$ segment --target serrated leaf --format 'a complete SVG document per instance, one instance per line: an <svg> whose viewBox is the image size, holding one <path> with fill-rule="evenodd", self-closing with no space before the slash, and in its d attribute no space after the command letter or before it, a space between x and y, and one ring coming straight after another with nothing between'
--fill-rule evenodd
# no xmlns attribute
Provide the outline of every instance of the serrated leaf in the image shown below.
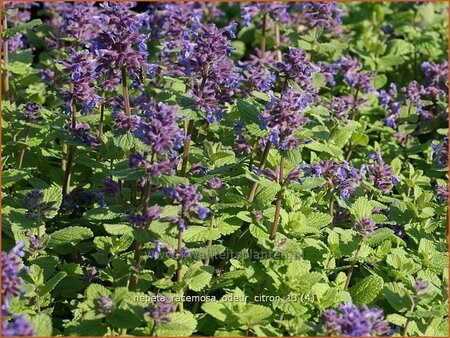
<svg viewBox="0 0 450 338"><path fill-rule="evenodd" d="M162 337L179 336L191 336L195 331L197 327L197 322L193 314L189 312L185 312L181 313L178 312L171 314L171 321L167 323L162 323L156 327L156 331L157 335Z"/></svg>
<svg viewBox="0 0 450 338"><path fill-rule="evenodd" d="M362 305L369 304L376 298L383 288L383 283L384 285L383 279L379 276L375 275L371 275L358 282L357 284L349 289L350 294L351 294L353 302L357 305Z"/></svg>
<svg viewBox="0 0 450 338"><path fill-rule="evenodd" d="M149 182L154 185L159 186L166 187L174 187L183 184L188 184L189 182L188 178L176 176L163 175L160 177L153 176L149 177Z"/></svg>
<svg viewBox="0 0 450 338"><path fill-rule="evenodd" d="M250 103L239 98L236 102L237 102L237 108L244 122L249 123L253 123L257 124L259 123L258 116L259 115L259 111L255 106Z"/></svg>
<svg viewBox="0 0 450 338"><path fill-rule="evenodd" d="M351 209L351 211L356 220L359 220L364 217L368 217L372 214L373 207L370 201L365 197L360 197L352 204Z"/></svg>
<svg viewBox="0 0 450 338"><path fill-rule="evenodd" d="M34 335L40 337L48 337L52 336L53 332L53 326L51 318L47 315L42 313L39 313L32 317L31 316L30 323L34 330Z"/></svg>
<svg viewBox="0 0 450 338"><path fill-rule="evenodd" d="M131 329L137 327L141 324L141 320L138 318L136 316L131 310L121 309L116 309L107 317L106 321L111 325L116 328L122 328Z"/></svg>
<svg viewBox="0 0 450 338"><path fill-rule="evenodd" d="M62 271L60 272L59 272L48 280L48 282L47 280L42 288L41 288L39 293L42 298L44 296L53 290L56 286L63 278L67 276L67 273Z"/></svg>
<svg viewBox="0 0 450 338"><path fill-rule="evenodd" d="M411 297L410 293L403 284L399 283L387 283L383 286L385 298L389 303L395 310L400 312L404 312L411 308L413 301Z"/></svg>
<svg viewBox="0 0 450 338"><path fill-rule="evenodd" d="M37 26L42 24L42 21L39 19L35 19L25 23L22 23L16 26L3 31L2 36L3 39L7 39L14 35L18 33L20 33Z"/></svg>
<svg viewBox="0 0 450 338"><path fill-rule="evenodd" d="M89 228L76 226L72 226L59 230L55 232L50 235L50 239L47 246L54 248L55 247L67 245L75 245L79 242L87 239L93 237L93 232Z"/></svg>

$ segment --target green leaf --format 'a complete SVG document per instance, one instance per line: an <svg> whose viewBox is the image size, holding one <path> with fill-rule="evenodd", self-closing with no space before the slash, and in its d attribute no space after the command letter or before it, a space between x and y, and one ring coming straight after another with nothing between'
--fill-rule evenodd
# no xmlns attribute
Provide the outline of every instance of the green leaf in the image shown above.
<svg viewBox="0 0 450 338"><path fill-rule="evenodd" d="M351 208L351 212L357 221L364 217L368 217L372 214L373 207L370 201L365 197L360 197L352 204Z"/></svg>
<svg viewBox="0 0 450 338"><path fill-rule="evenodd" d="M107 317L106 321L111 325L116 328L122 328L131 329L137 327L141 324L141 320L135 316L131 310L121 309L116 309Z"/></svg>
<svg viewBox="0 0 450 338"><path fill-rule="evenodd" d="M383 288L383 283L384 285L383 279L379 276L375 275L371 275L358 282L357 284L349 289L350 294L351 294L353 302L357 305L362 305L369 304L376 298Z"/></svg>
<svg viewBox="0 0 450 338"><path fill-rule="evenodd" d="M93 233L90 229L85 227L73 226L74 227L69 227L59 230L55 232L50 235L50 239L48 245L49 247L54 248L59 246L70 245L75 245L79 242L87 239L93 237Z"/></svg>
<svg viewBox="0 0 450 338"><path fill-rule="evenodd" d="M382 74L378 74L380 75L375 76L374 81L373 81L375 89L379 89L383 87L387 82L387 78L386 75Z"/></svg>
<svg viewBox="0 0 450 338"><path fill-rule="evenodd" d="M3 39L8 39L12 36L16 34L20 33L37 26L42 24L42 21L39 19L35 19L25 23L22 23L16 26L3 31L2 36Z"/></svg>
<svg viewBox="0 0 450 338"><path fill-rule="evenodd" d="M53 332L53 327L51 318L46 314L40 313L36 315L32 317L31 316L30 322L34 330L34 335L40 337L47 337L52 336Z"/></svg>
<svg viewBox="0 0 450 338"><path fill-rule="evenodd" d="M238 98L237 101L237 108L244 122L249 123L254 123L258 124L259 122L258 116L259 114L259 110L253 105L248 102L243 100L243 99Z"/></svg>
<svg viewBox="0 0 450 338"><path fill-rule="evenodd" d="M388 228L380 228L375 230L371 236L366 241L367 244L373 246L378 244L382 242L386 239L390 237L394 234L394 231Z"/></svg>
<svg viewBox="0 0 450 338"><path fill-rule="evenodd" d="M191 336L195 331L197 327L197 322L193 314L189 312L185 312L181 313L178 312L171 314L171 321L167 323L162 323L156 327L156 332L158 336L168 337L181 336Z"/></svg>
<svg viewBox="0 0 450 338"><path fill-rule="evenodd" d="M206 312L206 313L220 321L224 322L227 321L227 317L231 317L233 313L226 307L226 305L220 302L207 302L202 305L202 310Z"/></svg>
<svg viewBox="0 0 450 338"><path fill-rule="evenodd" d="M149 182L154 185L158 186L167 187L172 187L177 186L183 184L188 184L189 180L187 178L183 177L175 176L163 175L160 177L153 176L149 177Z"/></svg>
<svg viewBox="0 0 450 338"><path fill-rule="evenodd" d="M136 180L142 177L146 176L146 172L144 168L129 168L125 169L112 171L112 175L118 177L119 179L126 180Z"/></svg>
<svg viewBox="0 0 450 338"><path fill-rule="evenodd" d="M216 240L220 238L221 237L221 233L220 232L217 228L213 228L209 229L207 227L199 226L190 226L184 233L183 238L187 243L211 240Z"/></svg>
<svg viewBox="0 0 450 338"><path fill-rule="evenodd" d="M51 292L62 279L67 276L67 273L62 271L60 272L59 272L48 280L49 281L46 281L44 285L41 289L39 293L40 296L42 297Z"/></svg>
<svg viewBox="0 0 450 338"><path fill-rule="evenodd" d="M385 298L394 309L399 312L404 312L410 309L413 304L413 301L411 297L410 292L403 284L399 283L386 283L384 287L384 294Z"/></svg>
<svg viewBox="0 0 450 338"><path fill-rule="evenodd" d="M243 324L247 326L252 326L259 323L263 321L272 315L272 312L270 308L262 305L256 304L246 304L242 312L239 313L239 323Z"/></svg>

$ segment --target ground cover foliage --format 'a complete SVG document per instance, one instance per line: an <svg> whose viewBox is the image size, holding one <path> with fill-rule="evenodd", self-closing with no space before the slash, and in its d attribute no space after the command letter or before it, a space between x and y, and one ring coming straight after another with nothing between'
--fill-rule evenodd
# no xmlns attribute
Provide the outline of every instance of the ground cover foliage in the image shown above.
<svg viewBox="0 0 450 338"><path fill-rule="evenodd" d="M9 2L3 6L2 143L2 288L3 336L73 336L292 336L349 335L448 336L447 172L448 158L448 3L288 3L127 3Z"/></svg>

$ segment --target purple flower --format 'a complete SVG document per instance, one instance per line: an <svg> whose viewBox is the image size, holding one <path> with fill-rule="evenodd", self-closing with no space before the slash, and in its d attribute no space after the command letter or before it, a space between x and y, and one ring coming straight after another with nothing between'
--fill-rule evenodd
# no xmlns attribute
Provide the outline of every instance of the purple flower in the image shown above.
<svg viewBox="0 0 450 338"><path fill-rule="evenodd" d="M68 129L69 132L74 138L79 140L87 145L93 147L91 148L96 148L100 147L100 141L98 137L97 136L93 136L89 133L90 129L90 125L87 123L76 123L75 127L69 126Z"/></svg>
<svg viewBox="0 0 450 338"><path fill-rule="evenodd" d="M357 221L357 231L364 235L370 235L374 232L376 224L375 223L371 218L367 217L364 217Z"/></svg>
<svg viewBox="0 0 450 338"><path fill-rule="evenodd" d="M417 280L415 281L414 290L415 295L414 299L417 301L422 296L428 293L427 289L428 289L429 284L428 281L424 280Z"/></svg>
<svg viewBox="0 0 450 338"><path fill-rule="evenodd" d="M25 113L24 111L25 120L30 123L35 123L42 119L42 117L40 113L40 108L36 103L32 102L29 102L25 104Z"/></svg>
<svg viewBox="0 0 450 338"><path fill-rule="evenodd" d="M154 205L146 210L141 214L137 214L134 212L130 212L128 215L128 220L134 225L141 228L147 228L150 223L154 220L159 219L161 215L161 209L158 205Z"/></svg>
<svg viewBox="0 0 450 338"><path fill-rule="evenodd" d="M19 275L21 271L24 267L21 258L25 256L25 252L21 250L25 246L25 242L19 242L8 252L2 252L2 290L3 306L2 311L4 315L9 314L9 303L12 297L21 295L22 293L21 287L24 285L24 281L22 279Z"/></svg>
<svg viewBox="0 0 450 338"><path fill-rule="evenodd" d="M310 94L315 93L317 89L314 84L312 76L312 73L321 71L321 68L308 61L308 56L302 49L290 47L288 53L283 55L283 62L279 62L277 65L278 69L283 72L286 77L295 81L304 91L308 91Z"/></svg>
<svg viewBox="0 0 450 338"><path fill-rule="evenodd" d="M96 71L99 73L101 78L117 83L121 75L120 70L124 68L132 78L137 79L141 76L142 71L146 71L150 68L147 62L148 55L146 42L149 36L139 33L148 15L147 13L137 13L131 10L135 3L127 3L102 3L103 11L100 19L102 30L88 45L92 53L96 55L97 65Z"/></svg>
<svg viewBox="0 0 450 338"><path fill-rule="evenodd" d="M155 241L157 242L153 242L154 246L154 248L150 250L149 255L151 259L155 260L159 258L161 254L161 249L162 249L166 250L169 256L172 257L174 256L174 250L169 244L161 242Z"/></svg>
<svg viewBox="0 0 450 338"><path fill-rule="evenodd" d="M44 246L43 242L35 235L30 231L27 231L26 235L28 239L30 244L29 249L31 252L35 252L43 248Z"/></svg>
<svg viewBox="0 0 450 338"><path fill-rule="evenodd" d="M442 142L443 143L438 143L435 141L433 141L431 146L433 151L432 157L434 161L436 161L437 164L441 166L447 166L448 162L448 137L445 137Z"/></svg>
<svg viewBox="0 0 450 338"><path fill-rule="evenodd" d="M14 314L11 320L7 320L3 317L2 322L3 320L2 327L2 336L34 336L35 334L34 330L31 324L24 315Z"/></svg>
<svg viewBox="0 0 450 338"><path fill-rule="evenodd" d="M61 205L61 211L67 211L70 207L74 211L81 212L92 207L95 202L102 203L103 197L101 193L97 193L88 191L81 187L77 187L71 191L68 195L64 196L63 201Z"/></svg>
<svg viewBox="0 0 450 338"><path fill-rule="evenodd" d="M172 302L172 298L165 296L157 296L157 301L153 304L147 307L145 311L150 313L150 315L153 320L155 325L162 323L167 323L171 321L171 313L176 311L176 306Z"/></svg>
<svg viewBox="0 0 450 338"><path fill-rule="evenodd" d="M183 218L179 216L168 216L167 219L169 222L177 226L180 232L183 232L187 230L188 229L188 225L187 221Z"/></svg>
<svg viewBox="0 0 450 338"><path fill-rule="evenodd" d="M207 169L203 164L199 163L196 163L191 166L190 171L191 172L194 174L199 175L201 174L206 175L207 173Z"/></svg>
<svg viewBox="0 0 450 338"><path fill-rule="evenodd" d="M425 94L424 93L424 87L420 85L420 87L416 81L412 81L404 88L402 90L405 94L406 99L408 99L410 104L412 105L421 106L422 104L421 99L421 95Z"/></svg>
<svg viewBox="0 0 450 338"><path fill-rule="evenodd" d="M310 166L301 166L300 169L305 172L305 176L311 176L323 178L331 189L337 189L340 193L342 199L347 200L354 192L357 186L359 186L361 182L361 173L356 169L352 167L351 168L347 162L338 163L331 160L321 160L321 161Z"/></svg>
<svg viewBox="0 0 450 338"><path fill-rule="evenodd" d="M448 186L441 186L437 184L435 188L436 197L438 200L447 201L448 201L449 194L448 190Z"/></svg>
<svg viewBox="0 0 450 338"><path fill-rule="evenodd" d="M389 326L386 320L384 319L382 310L375 308L370 309L365 305L358 307L351 302L339 305L337 310L333 309L328 309L323 316L323 328L326 335L351 336L362 336L385 335L389 332Z"/></svg>
<svg viewBox="0 0 450 338"><path fill-rule="evenodd" d="M145 114L141 119L138 127L134 134L146 144L150 146L155 153L162 154L170 151L174 148L178 148L184 138L182 130L178 127L177 122L176 108L170 108L162 103L155 104L149 103L146 108Z"/></svg>
<svg viewBox="0 0 450 338"><path fill-rule="evenodd" d="M183 31L182 47L178 57L177 66L187 78L189 93L195 102L194 107L204 112L208 122L220 121L221 115L224 113L223 104L233 102L235 92L239 87L241 78L230 56L233 49L227 35L233 37L236 25L233 23L226 27L219 29L214 25L205 26L201 24L199 20L194 17L192 27ZM172 69L173 74L177 74L177 69Z"/></svg>
<svg viewBox="0 0 450 338"><path fill-rule="evenodd" d="M360 62L354 59L341 56L339 62L335 63L334 66L341 70L344 76L344 81L351 87L357 90L366 94L376 90L373 86L373 80L374 74L373 72L363 71L360 70L362 66Z"/></svg>
<svg viewBox="0 0 450 338"><path fill-rule="evenodd" d="M284 24L288 24L290 20L290 16L287 10L288 6L280 2L266 3L268 4L262 3L252 2L252 3L245 5L242 11L243 26L248 27L251 21L255 16L259 15L268 14L269 18L273 20Z"/></svg>
<svg viewBox="0 0 450 338"><path fill-rule="evenodd" d="M276 81L276 77L274 73L269 70L270 67L274 67L276 63L276 52L271 52L269 51L264 54L263 58L259 49L256 50L256 55L251 55L248 60L244 61L239 61L239 65L241 66L242 76L242 83L246 85L245 93L248 94L255 90L258 91L265 91L269 90Z"/></svg>
<svg viewBox="0 0 450 338"><path fill-rule="evenodd" d="M122 187L122 183L120 180L116 182L110 178L106 178L102 180L102 182L104 186L102 191L105 196L110 197L114 197L120 194Z"/></svg>
<svg viewBox="0 0 450 338"><path fill-rule="evenodd" d="M313 27L319 26L325 28L331 28L335 29L341 25L341 17L345 10L338 8L338 2L306 2L300 4L299 7L300 11L303 13L303 17L306 22L308 26Z"/></svg>
<svg viewBox="0 0 450 338"><path fill-rule="evenodd" d="M43 203L44 193L37 189L33 189L25 195L24 201L24 205L27 210L26 218L37 219L43 215L48 214L48 210L49 204L44 202Z"/></svg>
<svg viewBox="0 0 450 338"><path fill-rule="evenodd" d="M171 190L170 195L174 200L176 202L182 205L183 212L186 212L198 205L199 201L203 196L197 192L197 186L193 185L182 184L182 185L176 187Z"/></svg>
<svg viewBox="0 0 450 338"><path fill-rule="evenodd" d="M446 61L441 64L439 64L431 62L423 62L421 66L424 72L426 83L430 85L438 85L442 83L443 85L448 79L448 62Z"/></svg>
<svg viewBox="0 0 450 338"><path fill-rule="evenodd" d="M129 116L122 112L115 113L115 111L112 115L115 123L114 122L113 128L122 130L126 132L132 132L138 128L141 121L140 117L135 115Z"/></svg>
<svg viewBox="0 0 450 338"><path fill-rule="evenodd" d="M330 109L332 113L332 115L342 119L345 121L349 120L348 119L348 112L350 111L351 107L351 101L349 100L353 99L349 96L345 96L347 97L332 97L332 100L330 105Z"/></svg>
<svg viewBox="0 0 450 338"><path fill-rule="evenodd" d="M82 105L80 112L83 115L92 110L100 99L96 92L94 85L96 74L95 70L96 66L96 62L93 57L86 49L78 53L74 48L69 48L69 59L65 61L59 62L64 66L64 70L68 77L73 87L73 92L65 89L62 90L65 100L64 109L70 114L74 113L70 104L71 101L74 100Z"/></svg>
<svg viewBox="0 0 450 338"><path fill-rule="evenodd" d="M384 120L385 125L395 129L397 121L399 115L402 102L400 101L396 101L397 95L397 88L395 84L391 82L389 91L382 90L378 93L379 101L380 105L385 109L386 109L388 113Z"/></svg>
<svg viewBox="0 0 450 338"><path fill-rule="evenodd" d="M282 149L291 149L298 146L298 140L293 136L303 124L307 123L307 119L304 117L303 110L307 107L310 102L310 98L309 94L300 94L291 88L289 87L281 94L281 98L272 97L272 101L268 104L265 111L260 114L261 129L269 128L271 135L271 142Z"/></svg>
<svg viewBox="0 0 450 338"><path fill-rule="evenodd" d="M219 177L211 177L213 178L209 178L207 182L207 186L211 189L217 190L223 187L223 183Z"/></svg>
<svg viewBox="0 0 450 338"><path fill-rule="evenodd" d="M375 188L379 189L383 193L387 193L391 192L392 188L398 183L399 179L395 176L391 167L385 163L381 155L381 150L377 149L376 154L369 154L369 159L374 159L373 163L361 166L361 171L372 184Z"/></svg>
<svg viewBox="0 0 450 338"><path fill-rule="evenodd" d="M109 314L114 310L115 306L114 302L113 301L110 297L103 295L104 296L100 296L97 300L97 308L99 312L105 314Z"/></svg>

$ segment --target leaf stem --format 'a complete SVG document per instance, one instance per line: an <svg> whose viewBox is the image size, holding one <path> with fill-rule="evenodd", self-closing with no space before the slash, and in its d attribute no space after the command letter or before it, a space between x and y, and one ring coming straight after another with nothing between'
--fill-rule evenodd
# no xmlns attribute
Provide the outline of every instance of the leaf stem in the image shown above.
<svg viewBox="0 0 450 338"><path fill-rule="evenodd" d="M181 176L184 177L186 176L188 160L189 158L189 154L191 142L191 136L194 126L194 120L190 120L188 123L186 119L184 121L184 132L186 137L184 141L183 152L182 161Z"/></svg>
<svg viewBox="0 0 450 338"><path fill-rule="evenodd" d="M207 249L208 257L205 259L204 264L205 265L209 265L210 262L209 251L212 245L212 241L210 238L207 242ZM212 229L214 226L214 222L215 218L214 213L215 212L211 211L210 221L208 226L208 230Z"/></svg>
<svg viewBox="0 0 450 338"><path fill-rule="evenodd" d="M269 141L267 141L266 145L261 158L258 169L260 170L264 169L265 165L269 152L271 148L271 142ZM249 202L253 202L255 196L256 190L258 183L256 182L252 182L247 198Z"/></svg>
<svg viewBox="0 0 450 338"><path fill-rule="evenodd" d="M104 114L105 104L102 99L102 101L100 105L100 113L99 130L99 137L101 138L103 134L104 120ZM104 91L102 91L102 98L105 94Z"/></svg>
<svg viewBox="0 0 450 338"><path fill-rule="evenodd" d="M408 334L408 333L411 323L411 317L408 317L406 322L405 324L404 333L403 331L403 335L405 338ZM414 301L409 310L410 313L414 312L415 304Z"/></svg>
<svg viewBox="0 0 450 338"><path fill-rule="evenodd" d="M283 172L285 160L284 155L281 155L280 165L279 172L279 179L280 189L277 195L275 213L274 219L270 236L271 241L275 238L277 231L279 223L280 218L280 214L282 202L283 187L284 185Z"/></svg>
<svg viewBox="0 0 450 338"><path fill-rule="evenodd" d="M263 13L262 23L261 42L260 48L261 50L261 58L263 59L265 58L266 46L266 38L267 18L267 6L268 5L264 4Z"/></svg>
<svg viewBox="0 0 450 338"><path fill-rule="evenodd" d="M149 180L147 177L147 181L144 188L142 200L142 215L146 215L148 211L148 207L151 193L151 185ZM140 267L140 263L142 251L143 243L139 241L136 241L134 255L133 259L137 266ZM136 271L132 271L129 278L127 285L129 290L134 290L136 286L138 278ZM151 161L152 164L156 159L156 154L153 150ZM151 222L145 224L144 228L146 231L149 227Z"/></svg>
<svg viewBox="0 0 450 338"><path fill-rule="evenodd" d="M20 154L19 155L18 165L18 169L21 169L22 167L24 156L27 147L27 143L29 138L29 131L30 127L28 125L25 133L24 146L21 150Z"/></svg>
<svg viewBox="0 0 450 338"><path fill-rule="evenodd" d="M176 279L177 283L181 285L182 281L182 256L181 252L183 247L183 233L184 232L179 229L178 235L177 252L178 257L177 258L177 262ZM178 308L180 312L184 312L184 305L182 299L184 292L183 288L179 288L181 289L177 292L180 297L180 301L178 305ZM183 211L181 213L181 218L185 220L186 221Z"/></svg>
<svg viewBox="0 0 450 338"><path fill-rule="evenodd" d="M122 91L124 102L124 109L127 116L131 116L130 102L128 89L127 78L127 72L125 67L122 67L121 71L122 77Z"/></svg>
<svg viewBox="0 0 450 338"><path fill-rule="evenodd" d="M361 238L357 249L353 258L353 260L350 268L348 272L347 271L347 276L346 281L344 287L344 291L348 289L352 276L356 262L356 261L359 256L359 255L363 242Z"/></svg>
<svg viewBox="0 0 450 338"><path fill-rule="evenodd" d="M65 172L63 184L63 189L62 193L64 197L69 193L71 177L71 173L74 165L74 154L76 147L75 145L70 145L68 151L68 156L67 161L65 164ZM71 127L76 129L76 109L73 97L71 96L69 106L71 109ZM74 86L71 82L69 89L70 93L74 93Z"/></svg>
<svg viewBox="0 0 450 338"><path fill-rule="evenodd" d="M6 101L11 99L10 95L9 76L9 72L5 69L8 65L9 61L8 48L8 39L7 39L3 41L3 75L3 93L5 97ZM3 31L7 31L7 19L6 14L3 20Z"/></svg>

